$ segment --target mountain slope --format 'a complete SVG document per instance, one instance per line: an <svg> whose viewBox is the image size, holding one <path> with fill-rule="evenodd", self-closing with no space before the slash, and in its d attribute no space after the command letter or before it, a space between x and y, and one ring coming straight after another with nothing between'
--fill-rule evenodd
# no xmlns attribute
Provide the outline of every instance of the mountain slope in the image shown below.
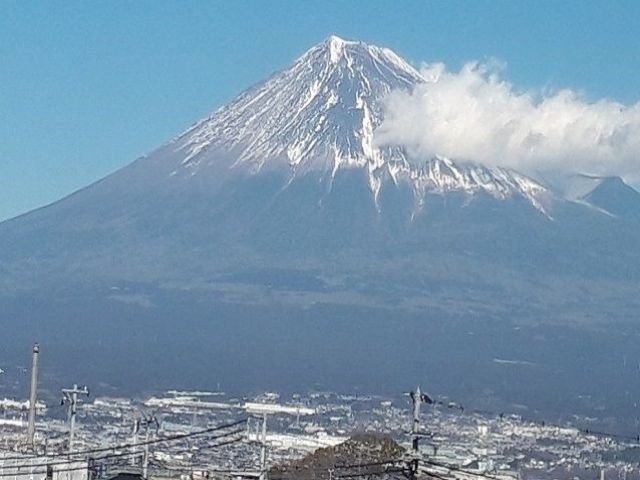
<svg viewBox="0 0 640 480"><path fill-rule="evenodd" d="M384 96L396 88L409 89L422 80L418 72L390 50L333 37L307 51L287 69L258 84L166 144L111 175L55 203L0 224L0 322L11 335L0 335L1 352L39 336L48 340L67 369L92 379L90 368L99 369L116 360L124 363L111 382L123 375L134 385L166 378L183 384L219 376L231 382L290 381L276 372L295 370L299 382L344 380L344 384L380 385L380 374L401 383L437 364L445 370L460 360L478 382L489 382L476 358L494 350L485 347L505 337L497 348L509 349L514 325L570 324L583 326L615 321L621 325L634 320L638 309L640 227L609 210L597 192L587 199L568 200L520 172L441 157L412 158L400 146L376 147L375 129L384 119ZM549 357L548 344L526 338L518 345ZM477 321L488 334L479 346L467 336ZM83 353L67 360L65 345ZM525 388L535 382L508 377ZM421 348L433 338L447 341L433 341L427 354ZM130 356L142 370L130 370Z"/></svg>
<svg viewBox="0 0 640 480"><path fill-rule="evenodd" d="M587 194L581 198L590 204L602 209L607 212L625 219L640 220L640 193L628 185L620 177L608 177L599 179L597 186Z"/></svg>
<svg viewBox="0 0 640 480"><path fill-rule="evenodd" d="M228 173L258 174L261 170L278 171L290 180L308 174L322 175L326 190L330 191L334 178L345 169L361 169L366 172L368 185L375 202L384 182L405 183L413 190L414 204L421 205L427 192L463 191L470 194L481 192L499 198L522 195L541 211L550 194L541 185L517 173L503 169L489 169L474 165L456 165L449 159L409 159L401 147L377 147L373 133L383 120L383 100L392 90L409 89L424 80L416 70L392 51L358 42L349 42L333 36L303 54L290 68L274 75L266 81L246 91L233 101L196 124L171 142L169 149L173 167L169 175L181 178L202 177L220 174L220 167Z"/></svg>
<svg viewBox="0 0 640 480"><path fill-rule="evenodd" d="M245 92L155 151L106 178L58 202L0 225L0 266L5 272L5 287L10 290L31 288L34 276L59 287L71 282L202 282L218 274L256 265L297 269L304 264L323 271L327 253L338 259L358 259L351 268L359 269L358 262L417 254L439 257L427 261L430 265L460 255L509 269L530 266L534 271L579 274L591 268L611 276L625 271L626 256L614 258L604 267L594 264L591 248L601 249L601 243L588 246L598 233L582 231L585 222L606 236L622 227L601 212L563 200L539 183L515 171L441 158L410 158L400 146L377 148L373 134L384 118L384 98L393 89L409 89L423 80L416 70L390 50L333 37L307 51L289 67ZM636 236L633 232L615 236L615 244ZM578 252L571 247L578 238L586 247ZM532 255L544 256L544 260L531 262Z"/></svg>
<svg viewBox="0 0 640 480"><path fill-rule="evenodd" d="M43 269L45 273L85 278L131 279L190 278L197 272L212 272L229 265L238 253L257 248L284 253L291 247L304 254L362 247L363 242L380 249L403 243L403 235L418 235L417 219L428 211L431 197L459 193L464 199L523 200L521 208L534 210L551 219L554 196L539 183L510 170L454 162L446 158L408 159L401 147L376 148L373 133L383 118L382 100L392 89L408 89L423 80L418 72L390 50L332 37L302 55L292 66L244 93L154 152L106 178L50 206L0 225L2 248L0 259L2 268L30 276L32 268ZM21 284L8 277L8 284Z"/></svg>

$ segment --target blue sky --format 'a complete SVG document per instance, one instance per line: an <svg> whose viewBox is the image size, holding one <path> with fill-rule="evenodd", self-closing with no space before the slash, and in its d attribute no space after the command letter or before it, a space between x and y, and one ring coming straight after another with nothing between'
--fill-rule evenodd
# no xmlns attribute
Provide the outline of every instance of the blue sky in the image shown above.
<svg viewBox="0 0 640 480"><path fill-rule="evenodd" d="M72 1L32 2L14 0L0 3L0 220L50 202L92 182L126 164L169 139L253 83L288 64L310 46L333 34L390 47L413 63L442 61L455 71L468 60L497 58L507 63L506 78L520 89L571 87L593 100L604 97L630 104L640 100L640 2L540 1L397 2L361 1L332 2L274 1L267 2L143 1Z"/></svg>

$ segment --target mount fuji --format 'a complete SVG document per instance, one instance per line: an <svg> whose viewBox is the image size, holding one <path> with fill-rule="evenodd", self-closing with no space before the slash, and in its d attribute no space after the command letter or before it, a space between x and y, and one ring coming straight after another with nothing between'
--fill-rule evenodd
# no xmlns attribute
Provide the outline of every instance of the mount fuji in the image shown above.
<svg viewBox="0 0 640 480"><path fill-rule="evenodd" d="M163 354L175 343L181 345L227 335L243 346L236 351L222 338L215 343L231 364L239 359L265 375L248 353L266 336L282 355L294 348L278 339L295 337L309 363L337 375L320 355L331 335L333 348L349 350L353 335L382 352L401 350L400 337L416 337L445 320L454 333L458 322L514 322L536 328L550 323L568 328L631 322L640 306L637 294L640 284L640 195L620 179L584 180L580 195L572 197L548 182L508 169L443 157L415 158L399 145L377 145L376 130L384 120L385 96L397 89L410 90L424 80L419 72L391 50L332 36L307 51L288 68L249 89L159 148L103 179L52 204L0 224L0 309L3 325L25 340L44 335L65 346L69 340L62 332L70 329L96 351L99 337L118 350L156 337L155 360L166 367ZM361 380L383 367L370 358L353 372Z"/></svg>

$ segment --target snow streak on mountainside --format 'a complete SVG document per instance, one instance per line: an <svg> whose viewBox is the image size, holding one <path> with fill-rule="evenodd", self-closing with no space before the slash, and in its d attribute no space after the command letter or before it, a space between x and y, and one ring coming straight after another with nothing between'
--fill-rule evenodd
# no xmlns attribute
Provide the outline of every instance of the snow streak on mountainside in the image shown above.
<svg viewBox="0 0 640 480"><path fill-rule="evenodd" d="M545 203L551 198L551 194L542 185L527 177L511 170L500 168L489 168L478 165L458 165L448 159L438 157L427 162L420 170L406 172L411 175L419 194L418 198L424 198L425 194L430 192L445 193L449 191L464 191L468 193L482 192L502 201L514 195L519 195L526 199L536 208L545 213Z"/></svg>
<svg viewBox="0 0 640 480"><path fill-rule="evenodd" d="M501 200L512 197L522 197L541 212L551 193L538 183L513 171L454 162L445 158L422 159L409 158L400 146L378 147L375 142L375 129L382 123L384 116L384 99L394 89L410 90L424 80L419 72L391 50L344 40L333 36L303 54L290 68L276 74L266 81L246 91L230 103L195 125L173 142L181 161L173 175L196 176L201 170L215 167L219 153L230 153L234 160L231 169L251 174L270 169L284 169L291 178L312 172L319 173L332 181L341 169L361 169L365 171L373 201L377 202L381 190L387 181L408 184L413 192L415 206L422 208L427 194L457 191L471 195L483 193Z"/></svg>

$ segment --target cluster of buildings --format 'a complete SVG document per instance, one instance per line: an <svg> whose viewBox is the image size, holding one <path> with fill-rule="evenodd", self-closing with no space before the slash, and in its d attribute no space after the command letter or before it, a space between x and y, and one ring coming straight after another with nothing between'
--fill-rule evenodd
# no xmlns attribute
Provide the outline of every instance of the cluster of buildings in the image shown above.
<svg viewBox="0 0 640 480"><path fill-rule="evenodd" d="M33 450L24 450L29 403L0 400L0 479L7 477L17 480L85 480L98 475L110 478L119 474L138 474L150 478L260 477L266 466L285 463L321 448L336 445L355 433L374 433L387 435L411 450L410 400L404 397L392 399L373 396L341 395L329 392L283 396L271 393L243 399L218 392L171 392L142 399L108 398L85 399L77 405L73 450L69 452L69 418L49 412L41 404L37 410ZM421 417L419 455L425 459L423 472L432 472L443 478L557 479L600 478L621 480L639 477L640 447L636 442L617 441L605 436L587 434L575 428L528 422L516 416L492 416L461 412L443 405L424 407Z"/></svg>
<svg viewBox="0 0 640 480"><path fill-rule="evenodd" d="M435 401L418 389L408 397L390 398L322 392L282 396L275 393L264 393L248 398L235 397L221 392L175 391L140 399L101 397L90 400L88 388L76 386L62 390L62 408L50 409L36 398L39 347L34 345L30 399L26 401L6 398L0 401L0 480L93 480L97 478L147 478L162 479L191 478L265 478L272 466L287 464L321 448L336 446L358 432L389 436L407 449L407 460L415 472L441 479L538 480L592 479L609 480L640 480L640 439L615 439L610 436L585 432L573 427L526 421L517 416L466 412L456 404Z"/></svg>

